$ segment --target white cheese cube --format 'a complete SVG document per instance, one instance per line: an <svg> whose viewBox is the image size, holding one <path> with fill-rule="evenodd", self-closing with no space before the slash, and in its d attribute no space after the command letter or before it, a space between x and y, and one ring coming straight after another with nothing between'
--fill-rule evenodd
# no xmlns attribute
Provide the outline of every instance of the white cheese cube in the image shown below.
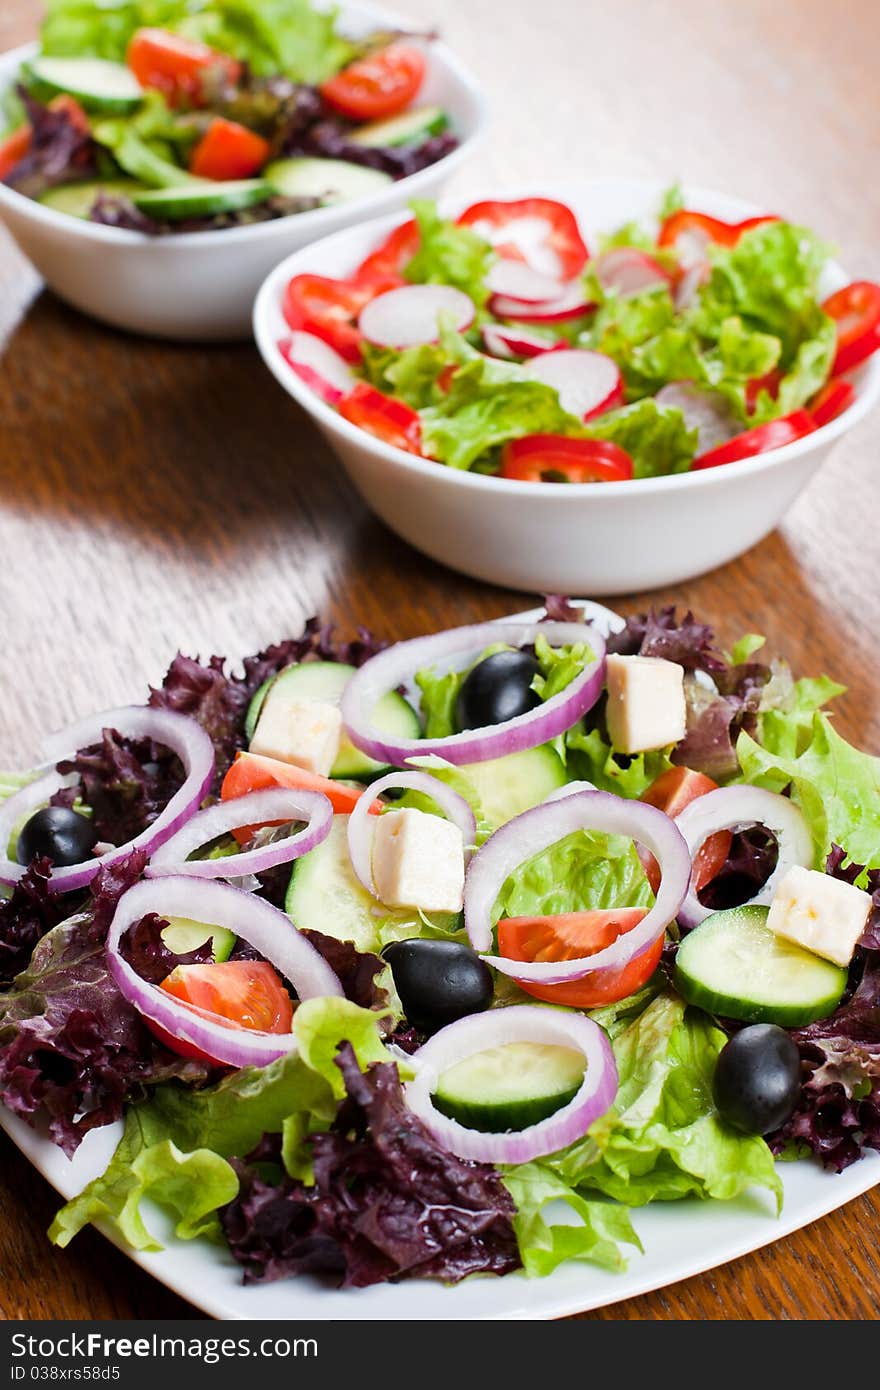
<svg viewBox="0 0 880 1390"><path fill-rule="evenodd" d="M866 925L872 906L872 896L857 887L819 871L793 866L783 877L776 890L770 905L767 924L774 933L840 966L847 966L852 958L855 947Z"/></svg>
<svg viewBox="0 0 880 1390"><path fill-rule="evenodd" d="M372 866L377 895L386 906L421 909L426 912L458 912L462 909L464 877L464 849L462 833L457 826L442 818L413 808L384 812L376 820L372 851Z"/></svg>
<svg viewBox="0 0 880 1390"><path fill-rule="evenodd" d="M337 757L342 733L342 721L339 709L336 705L319 701L289 700L279 691L274 699L271 691L264 703L249 748L251 752L280 760L324 776L328 775Z"/></svg>
<svg viewBox="0 0 880 1390"><path fill-rule="evenodd" d="M614 749L625 754L632 754L664 747L683 739L686 727L686 709L683 683L684 671L680 665L663 659L611 654L607 659L607 685L608 695L606 716L609 735Z"/></svg>

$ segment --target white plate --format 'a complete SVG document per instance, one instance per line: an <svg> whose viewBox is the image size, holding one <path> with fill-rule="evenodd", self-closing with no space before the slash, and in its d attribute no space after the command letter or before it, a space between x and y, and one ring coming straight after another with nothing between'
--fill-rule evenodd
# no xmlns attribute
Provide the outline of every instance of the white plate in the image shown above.
<svg viewBox="0 0 880 1390"><path fill-rule="evenodd" d="M545 1279L528 1280L520 1272L502 1278L475 1276L454 1287L417 1280L359 1290L334 1291L306 1277L260 1286L242 1286L240 1269L226 1250L201 1241L185 1242L175 1239L168 1218L150 1202L143 1203L147 1224L165 1247L161 1252L137 1254L120 1247L136 1264L209 1315L219 1319L426 1320L549 1319L592 1309L665 1286L759 1249L838 1208L880 1183L880 1154L871 1153L840 1175L827 1173L810 1161L779 1165L786 1195L782 1215L777 1219L772 1197L758 1190L730 1202L689 1200L655 1204L632 1214L646 1253L630 1252L627 1271L615 1274L585 1264L567 1263ZM66 1201L105 1170L123 1129L120 1123L89 1134L71 1161L41 1132L0 1106L0 1126ZM619 616L589 603L589 617L606 632L620 626ZM537 617L541 610L515 616Z"/></svg>

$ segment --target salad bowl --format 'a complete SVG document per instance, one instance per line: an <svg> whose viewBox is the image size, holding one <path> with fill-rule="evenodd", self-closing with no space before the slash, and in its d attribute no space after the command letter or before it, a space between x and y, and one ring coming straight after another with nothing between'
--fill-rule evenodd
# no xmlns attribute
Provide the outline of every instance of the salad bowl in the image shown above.
<svg viewBox="0 0 880 1390"><path fill-rule="evenodd" d="M446 110L459 141L457 147L433 164L362 197L273 220L219 230L196 231L161 238L72 217L25 196L0 181L0 219L54 292L77 308L113 326L137 333L179 340L234 340L248 337L253 298L261 282L280 257L361 220L399 210L414 196L433 196L468 156L485 129L488 111L481 90L467 70L442 42L432 42L421 98ZM339 7L339 30L357 37L377 29L406 29L402 17L369 4L352 4ZM37 44L28 44L0 55L0 94L9 89L23 63L35 55Z"/></svg>
<svg viewBox="0 0 880 1390"><path fill-rule="evenodd" d="M837 440L862 419L880 394L880 362L871 359L853 373L854 400L837 418L787 446L717 467L665 476L596 483L527 482L448 467L388 444L349 422L293 371L279 346L291 333L281 310L284 291L292 276L308 272L331 277L348 276L401 219L388 218L341 232L290 255L263 283L254 308L255 341L270 371L321 430L369 507L396 533L432 558L473 577L522 591L579 592L613 595L680 583L729 562L771 533L819 469ZM588 243L626 223L654 218L664 190L662 184L645 180L610 178L576 184L503 191L495 197L547 197L565 202L573 211ZM685 205L718 218L739 221L762 211L742 199L698 188L684 188ZM821 276L820 295L831 294L849 279L838 264L828 261ZM455 217L467 204L460 199L440 206L442 214Z"/></svg>

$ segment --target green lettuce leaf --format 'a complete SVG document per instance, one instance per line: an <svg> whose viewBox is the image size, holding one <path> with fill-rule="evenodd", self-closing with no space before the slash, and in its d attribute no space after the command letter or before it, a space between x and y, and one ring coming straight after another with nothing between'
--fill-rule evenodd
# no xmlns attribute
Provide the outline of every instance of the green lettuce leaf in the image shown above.
<svg viewBox="0 0 880 1390"><path fill-rule="evenodd" d="M642 1249L626 1208L621 1205L586 1199L564 1181L548 1162L537 1161L502 1170L502 1179L513 1199L517 1209L513 1223L525 1272L531 1277L546 1276L567 1259L596 1264L613 1272L625 1268L626 1261L619 1247L624 1243ZM553 1202L564 1202L575 1220L566 1222L549 1220L545 1209Z"/></svg>
<svg viewBox="0 0 880 1390"><path fill-rule="evenodd" d="M587 427L589 437L615 442L632 457L635 478L646 478L687 471L695 454L698 436L696 430L687 428L681 410L660 406L652 399L647 398L636 403L608 413L591 422Z"/></svg>
<svg viewBox="0 0 880 1390"><path fill-rule="evenodd" d="M620 907L651 906L653 896L632 841L622 836L614 836L595 831L577 831L526 860L504 883L495 905L493 919L528 915L545 916L571 912Z"/></svg>
<svg viewBox="0 0 880 1390"><path fill-rule="evenodd" d="M487 273L496 256L490 244L468 227L457 226L455 222L441 218L433 200L413 200L410 205L419 227L419 249L404 269L405 277L413 283L432 283L452 286L465 292L478 308L482 308L490 294L485 282Z"/></svg>
<svg viewBox="0 0 880 1390"><path fill-rule="evenodd" d="M598 728L585 732L581 726L576 726L566 734L567 766L573 779L590 781L600 790L611 792L630 799L638 799L657 778L672 766L669 749L655 750L628 757L617 754Z"/></svg>
<svg viewBox="0 0 880 1390"><path fill-rule="evenodd" d="M527 379L513 364L494 364L481 359L459 370L454 377L449 392L434 404L421 411L422 429L426 453L451 467L466 469L485 457L488 465L494 468L491 453L508 441L539 433L583 436L585 431L580 421L563 409L555 389L541 382ZM506 369L502 375L498 370L499 366Z"/></svg>

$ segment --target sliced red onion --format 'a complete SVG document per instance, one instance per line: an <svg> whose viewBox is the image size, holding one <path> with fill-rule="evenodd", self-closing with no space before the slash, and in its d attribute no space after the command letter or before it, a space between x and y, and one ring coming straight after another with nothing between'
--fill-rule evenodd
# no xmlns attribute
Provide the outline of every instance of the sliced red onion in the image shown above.
<svg viewBox="0 0 880 1390"><path fill-rule="evenodd" d="M343 721L351 741L364 752L382 762L402 767L411 757L434 753L457 765L470 764L533 748L570 729L596 702L603 688L606 644L597 629L580 622L497 622L452 629L430 636L397 643L367 661L350 679L340 700ZM497 642L516 648L533 643L539 634L554 646L587 643L595 658L566 688L531 711L502 723L441 738L398 740L394 742L371 722L376 703L387 693L406 683L416 672L445 659L460 657L464 663Z"/></svg>
<svg viewBox="0 0 880 1390"><path fill-rule="evenodd" d="M496 357L508 360L516 356L527 358L532 358L567 347L564 339L552 341L535 333L530 333L528 329L491 324L482 328L483 341L489 353Z"/></svg>
<svg viewBox="0 0 880 1390"><path fill-rule="evenodd" d="M574 780L550 792L543 800L541 804L545 804L563 799L568 796L587 791L597 791L596 785L586 780Z"/></svg>
<svg viewBox="0 0 880 1390"><path fill-rule="evenodd" d="M209 790L214 774L214 748L208 735L195 720L180 714L138 705L106 711L80 721L44 740L43 750L49 760L57 762L99 742L105 729L113 729L129 739L149 739L175 753L183 764L186 780L152 824L138 836L82 863L54 868L47 885L51 892L73 891L88 885L102 867L123 858L135 850L155 851L191 819ZM48 801L54 793L77 779L52 771L22 789L0 806L0 881L14 885L24 875L26 867L4 857L14 827Z"/></svg>
<svg viewBox="0 0 880 1390"><path fill-rule="evenodd" d="M697 455L701 454L727 441L743 429L722 396L703 389L688 381L668 383L656 395L655 399L658 405L680 409L687 428L698 430Z"/></svg>
<svg viewBox="0 0 880 1390"><path fill-rule="evenodd" d="M303 380L325 400L334 405L355 386L356 378L349 364L327 343L315 335L302 331L294 331L290 337L279 342L278 346L289 365Z"/></svg>
<svg viewBox="0 0 880 1390"><path fill-rule="evenodd" d="M678 814L675 822L686 842L692 861L710 835L722 830L741 831L759 824L775 836L778 847L778 857L775 869L761 889L745 905L751 906L769 904L777 886L791 866L813 867L815 854L809 827L799 807L787 797L756 787L741 785L717 789L697 798ZM678 921L686 928L693 928L711 914L712 909L703 906L691 885L678 913Z"/></svg>
<svg viewBox="0 0 880 1390"><path fill-rule="evenodd" d="M586 421L622 403L624 398L623 378L616 362L605 354L585 349L565 349L544 353L531 359L522 369L530 379L544 383L557 391L562 408L582 420Z"/></svg>
<svg viewBox="0 0 880 1390"><path fill-rule="evenodd" d="M670 287L673 279L653 257L635 247L616 247L605 252L595 261L595 268L600 283L604 289L613 291L621 298L628 298L650 291Z"/></svg>
<svg viewBox="0 0 880 1390"><path fill-rule="evenodd" d="M660 865L661 879L653 907L636 927L593 956L557 962L520 962L487 954L484 959L497 970L516 979L549 985L577 979L597 971L622 967L648 950L678 913L687 892L692 861L679 826L664 813L644 803L627 800L607 792L591 791L546 801L508 822L490 837L472 859L465 879L464 902L465 925L473 947L483 953L492 947L492 912L504 882L523 862L572 833L585 829L626 836L647 848Z"/></svg>
<svg viewBox="0 0 880 1390"><path fill-rule="evenodd" d="M592 306L587 299L583 283L579 280L567 283L560 295L536 304L527 304L520 300L502 295L493 295L489 301L490 312L497 317L513 319L525 322L559 322L579 317L589 311Z"/></svg>
<svg viewBox="0 0 880 1390"><path fill-rule="evenodd" d="M416 1069L416 1077L404 1087L409 1108L422 1121L441 1145L461 1158L497 1164L518 1164L551 1154L582 1138L595 1120L608 1111L617 1095L618 1077L613 1053L607 1036L595 1022L578 1013L531 1005L515 1005L468 1016L444 1027L408 1060ZM523 1042L565 1047L583 1053L586 1065L583 1081L575 1097L551 1116L519 1132L486 1133L469 1128L437 1111L432 1098L442 1074L460 1061L491 1048Z"/></svg>
<svg viewBox="0 0 880 1390"><path fill-rule="evenodd" d="M255 875L308 853L326 838L332 826L333 810L329 799L320 792L279 787L251 792L234 799L220 802L195 815L155 853L145 871L146 876L190 875L201 878L240 878L246 875ZM306 827L293 834L221 859L190 860L190 854L222 835L244 827L283 823L306 820Z"/></svg>
<svg viewBox="0 0 880 1390"><path fill-rule="evenodd" d="M469 327L475 317L475 307L468 295L452 286L426 284L402 286L379 295L365 306L359 317L359 328L365 339L376 345L400 349L438 341L439 319L441 315L449 315L458 331L462 331Z"/></svg>
<svg viewBox="0 0 880 1390"><path fill-rule="evenodd" d="M509 297L528 304L538 303L560 297L566 287L563 282L536 269L525 262L506 258L499 258L491 267L484 282L491 293Z"/></svg>
<svg viewBox="0 0 880 1390"><path fill-rule="evenodd" d="M359 799L349 817L347 829L349 853L353 869L360 882L371 895L378 898L372 870L372 848L377 818L370 813L376 798L391 789L409 789L429 795L444 812L447 818L458 827L462 834L466 863L474 847L476 835L476 820L470 804L449 786L426 772L393 772L372 783Z"/></svg>
<svg viewBox="0 0 880 1390"><path fill-rule="evenodd" d="M344 992L334 971L285 914L262 899L226 884L179 876L139 882L120 898L106 942L108 969L121 993L143 1016L175 1038L188 1043L219 1062L233 1067L264 1066L296 1049L294 1034L282 1035L229 1027L196 1013L166 991L142 979L120 953L120 942L127 929L151 912L163 918L179 917L228 929L252 946L291 983L301 1001L311 997L342 996Z"/></svg>

